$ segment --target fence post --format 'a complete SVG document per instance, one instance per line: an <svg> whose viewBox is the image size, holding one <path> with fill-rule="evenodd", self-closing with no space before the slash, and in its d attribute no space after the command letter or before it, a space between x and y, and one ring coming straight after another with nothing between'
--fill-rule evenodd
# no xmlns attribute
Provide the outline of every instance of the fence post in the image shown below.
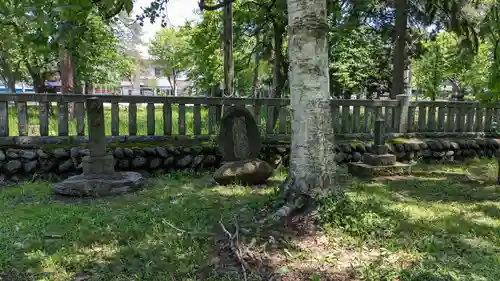
<svg viewBox="0 0 500 281"><path fill-rule="evenodd" d="M404 133L408 132L408 113L410 101L411 96L410 95L400 94L402 95L397 95L396 97L399 102L399 104L397 108L396 125L396 129L398 133Z"/></svg>

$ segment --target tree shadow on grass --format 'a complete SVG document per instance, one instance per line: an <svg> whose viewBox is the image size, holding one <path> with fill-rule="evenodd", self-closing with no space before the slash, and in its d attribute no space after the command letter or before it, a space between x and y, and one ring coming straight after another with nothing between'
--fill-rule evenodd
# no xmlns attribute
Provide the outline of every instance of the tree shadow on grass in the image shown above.
<svg viewBox="0 0 500 281"><path fill-rule="evenodd" d="M500 269L497 265L500 258L500 221L498 215L499 207L497 203L500 195L486 185L468 185L448 179L417 179L400 182L393 181L380 184L363 183L354 192L359 211L355 215L358 220L364 222L360 227L365 229L363 241L372 246L385 248L395 253L400 252L411 253L413 257L404 265L387 261L387 257L380 257L380 259L365 266L361 273L365 280L392 280L389 276L396 276L401 280L409 281L456 280L500 280ZM350 236L361 236L351 231Z"/></svg>
<svg viewBox="0 0 500 281"><path fill-rule="evenodd" d="M8 272L13 280L32 280L42 272L49 272L53 275L49 280L74 280L75 276L85 276L85 280L183 280L196 276L199 270L212 264L214 228L220 220L228 222L237 214L241 224L251 223L255 215L265 209L272 196L271 189L256 189L237 187L199 188L204 179L196 180L183 178L175 179L158 179L155 187L120 197L73 203L56 201L48 202L45 197L37 203L37 200L13 200L19 203L3 211L2 215L5 220L1 223L0 248L5 250L0 256L0 272ZM27 196L35 198L39 195L43 197L39 191L32 191L38 195L30 195L30 187L26 186L24 191L6 191L16 193L11 196L4 195L10 200ZM50 187L46 185L37 186L48 194ZM24 277L25 272L31 272L32 277Z"/></svg>

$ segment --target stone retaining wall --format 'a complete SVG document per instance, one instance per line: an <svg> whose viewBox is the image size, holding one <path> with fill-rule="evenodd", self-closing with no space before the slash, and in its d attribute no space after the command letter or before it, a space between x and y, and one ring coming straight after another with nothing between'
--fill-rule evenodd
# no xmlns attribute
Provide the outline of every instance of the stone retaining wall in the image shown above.
<svg viewBox="0 0 500 281"><path fill-rule="evenodd" d="M156 146L133 148L125 143L120 148L120 144L113 144L114 148L108 149L114 154L116 171L125 171L130 170L142 172L145 176L162 174L175 171L182 171L190 173L205 170L213 170L221 165L221 157L218 149L212 146L168 147ZM0 180L6 180L17 181L25 179L39 178L45 180L58 181L68 176L81 173L82 167L82 157L89 154L89 150L82 146L69 148L34 148L30 149L12 148L0 149ZM477 157L493 157L496 150L500 149L500 139L483 139L455 140L441 139L425 140L411 139L407 140L397 139L388 144L389 152L397 156L398 161L407 162L414 160L435 160L439 161L460 160ZM360 161L363 153L372 152L372 144L359 142L341 143L336 145L336 162L341 163L355 162ZM276 167L282 164L288 167L288 160L289 150L288 145L282 143L274 146L264 146L261 151L261 159L268 161L272 166Z"/></svg>

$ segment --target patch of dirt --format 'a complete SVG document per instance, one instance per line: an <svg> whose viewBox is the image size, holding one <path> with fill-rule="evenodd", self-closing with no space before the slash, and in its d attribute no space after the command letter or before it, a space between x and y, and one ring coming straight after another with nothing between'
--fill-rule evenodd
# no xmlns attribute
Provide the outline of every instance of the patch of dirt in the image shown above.
<svg viewBox="0 0 500 281"><path fill-rule="evenodd" d="M374 261L380 257L380 253L375 250L365 249L361 251L346 248L332 242L321 229L316 228L310 218L306 216L297 218L284 224L260 230L241 231L238 246L241 251L249 281L250 280L298 281L305 280L311 281L314 276L326 281L358 281L354 269L362 264ZM222 277L237 274L243 277L241 264L236 256L235 251L231 250L226 233L218 226L215 241L215 254L209 267L205 269L203 275ZM229 232L235 229L227 227Z"/></svg>

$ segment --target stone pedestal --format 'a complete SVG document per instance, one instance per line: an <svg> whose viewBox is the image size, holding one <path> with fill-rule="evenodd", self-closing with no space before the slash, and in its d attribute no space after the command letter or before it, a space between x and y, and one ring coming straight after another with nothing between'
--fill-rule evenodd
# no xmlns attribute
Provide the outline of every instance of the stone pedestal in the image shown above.
<svg viewBox="0 0 500 281"><path fill-rule="evenodd" d="M362 159L363 163L350 163L348 166L348 172L354 176L365 178L369 178L382 176L405 175L410 174L411 170L410 171L411 165L396 162L396 156L388 153L388 150L384 143L385 141L383 133L384 129L384 120L376 120L375 125L375 144L373 148L374 153L365 153Z"/></svg>
<svg viewBox="0 0 500 281"><path fill-rule="evenodd" d="M87 115L89 122L89 147L90 155L83 157L83 174L71 177L59 183L53 185L52 189L55 194L68 196L83 197L100 197L124 194L138 190L144 185L144 180L141 174L136 172L115 172L114 167L114 160L112 155L106 153L106 144L104 126L104 118L103 105L101 101L96 99L91 99L87 101Z"/></svg>

